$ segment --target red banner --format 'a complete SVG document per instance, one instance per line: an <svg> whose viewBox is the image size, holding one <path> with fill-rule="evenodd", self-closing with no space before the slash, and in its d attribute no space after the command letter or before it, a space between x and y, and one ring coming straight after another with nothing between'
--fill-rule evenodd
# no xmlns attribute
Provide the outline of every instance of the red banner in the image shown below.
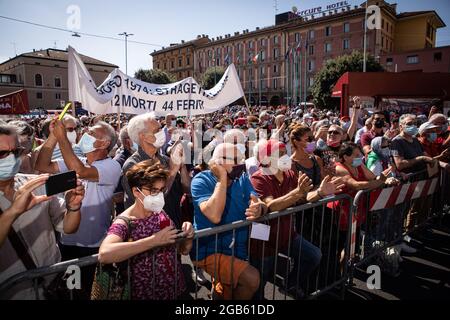
<svg viewBox="0 0 450 320"><path fill-rule="evenodd" d="M25 90L21 90L8 94L0 96L0 115L19 114L25 114L29 113L29 106L28 101L27 94Z"/></svg>

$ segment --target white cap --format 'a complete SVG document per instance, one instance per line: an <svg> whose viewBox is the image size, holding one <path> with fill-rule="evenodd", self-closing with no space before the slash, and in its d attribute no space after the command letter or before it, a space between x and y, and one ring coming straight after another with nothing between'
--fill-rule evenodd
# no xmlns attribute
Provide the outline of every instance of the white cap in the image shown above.
<svg viewBox="0 0 450 320"><path fill-rule="evenodd" d="M431 129L432 129L440 127L430 122L426 122L422 124L419 128L419 134L423 134L426 130Z"/></svg>

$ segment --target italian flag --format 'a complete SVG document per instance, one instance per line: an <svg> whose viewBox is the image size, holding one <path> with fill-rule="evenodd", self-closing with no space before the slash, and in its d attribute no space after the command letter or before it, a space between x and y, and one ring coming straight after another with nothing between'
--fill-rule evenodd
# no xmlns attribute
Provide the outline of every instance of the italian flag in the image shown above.
<svg viewBox="0 0 450 320"><path fill-rule="evenodd" d="M259 53L255 55L252 59L253 63L257 63L257 61L259 57Z"/></svg>

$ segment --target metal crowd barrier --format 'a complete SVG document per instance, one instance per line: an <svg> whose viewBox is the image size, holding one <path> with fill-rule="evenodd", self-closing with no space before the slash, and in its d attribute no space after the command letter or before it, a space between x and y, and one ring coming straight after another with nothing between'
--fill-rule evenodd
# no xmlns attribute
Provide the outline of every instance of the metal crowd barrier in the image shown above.
<svg viewBox="0 0 450 320"><path fill-rule="evenodd" d="M334 294L343 298L349 265L345 261L349 258L350 238L350 228L345 232L339 232L340 213L327 208L327 204L337 202L348 201L351 206L351 198L347 195L339 195L314 203L310 203L266 215L254 222L263 223L276 220L278 225L277 236L279 233L281 219L289 219L289 240L287 252L282 252L279 248L278 235L276 241L273 272L263 280L268 283L271 293L263 294L264 287L257 298L276 299L298 298L295 295L288 293L288 275L292 268L292 264L298 263L294 284L296 293L300 285L299 279L302 272L302 239L296 255L292 251L291 237L294 223L298 226L295 232L301 234L303 238L315 245L321 252L320 266L310 274L303 288L307 298L315 298L326 293ZM0 295L20 284L29 282L35 291L35 299L43 299L41 290L44 283L42 279L52 275L60 275L66 271L69 266L76 265L81 267L90 266L98 263L98 254L87 257L61 262L51 266L34 269L17 274L0 284ZM252 221L241 220L227 225L196 231L193 244L197 249L197 261L198 259L198 248L200 239L209 238L215 241L216 252L218 252L218 244L221 234L231 232L234 238L239 229L251 227ZM155 262L155 252L148 252L152 255L153 275L153 285L155 282L157 264ZM252 257L250 252L251 242L255 239L248 239L247 245L250 261L258 257ZM199 284L196 276L194 298L198 299ZM211 276L212 284L217 277L217 269ZM235 258L235 250L232 246L232 264ZM174 285L174 296L177 291L177 280ZM276 288L285 290L276 295ZM173 259L180 259L177 252ZM264 257L265 241L263 247L262 257ZM196 275L199 267L194 266ZM280 262L283 258L287 262L283 264ZM175 262L175 274L177 274L177 266ZM260 274L264 272L262 263ZM298 260L294 261L292 256L296 256ZM131 281L128 269L128 281ZM341 256L341 250L344 254L343 260ZM69 297L73 298L72 290ZM347 218L350 223L351 215ZM155 286L150 289L154 292Z"/></svg>
<svg viewBox="0 0 450 320"><path fill-rule="evenodd" d="M351 285L354 270L370 264L376 264L380 266L381 270L396 276L396 262L388 259L390 254L396 254L395 251L387 251L404 240L407 235L418 232L433 220L442 216L449 201L450 188L449 179L449 171L444 168L434 177L424 179L424 172L420 172L410 175L405 183L398 186L359 191L354 198L353 205L352 230L352 237L349 262L351 270L349 274L349 281ZM362 205L366 215L366 221L358 228L355 222Z"/></svg>

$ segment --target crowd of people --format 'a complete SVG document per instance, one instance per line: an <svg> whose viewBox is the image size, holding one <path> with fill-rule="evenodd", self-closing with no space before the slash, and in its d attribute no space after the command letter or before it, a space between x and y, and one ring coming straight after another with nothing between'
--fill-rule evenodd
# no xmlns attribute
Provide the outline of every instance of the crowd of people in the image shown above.
<svg viewBox="0 0 450 320"><path fill-rule="evenodd" d="M241 220L254 221L266 214L343 193L353 196L360 190L401 184L412 173L422 172L450 159L449 120L434 106L428 115L399 114L382 111L370 112L362 108L359 97L353 97L350 116L340 116L336 111L298 106L260 107L230 106L212 114L193 117L178 117L172 113L158 118L154 114L90 116L54 118L14 119L0 122L0 283L20 272L98 253L101 264L119 263L130 259L132 299L176 299L182 297L186 287L179 254L188 256L199 271L196 276L202 281L204 271L213 277L212 295L220 299L250 299L261 296L259 290L273 275L275 255L280 251L293 258L294 265L286 281L288 289L297 288L296 296L302 296L303 282L320 266L323 252L302 235L300 222L292 223L288 216L269 221L270 229L267 242L253 239L249 248L249 229L244 228L218 235L218 241L213 237L200 238L197 246L193 246L194 231L228 224ZM78 177L77 188L53 197L46 196L44 185L50 175L74 170ZM95 275L95 266L82 267L82 289L76 294L79 299L89 299ZM35 295L32 284L24 284L1 294L4 299L33 299ZM405 221L406 230L411 230L423 220L423 201L413 203ZM348 229L349 203L341 203L339 229L344 234ZM358 217L358 226L364 223L365 216L363 211ZM329 209L337 207L334 202L328 202ZM402 243L403 250L413 250Z"/></svg>

